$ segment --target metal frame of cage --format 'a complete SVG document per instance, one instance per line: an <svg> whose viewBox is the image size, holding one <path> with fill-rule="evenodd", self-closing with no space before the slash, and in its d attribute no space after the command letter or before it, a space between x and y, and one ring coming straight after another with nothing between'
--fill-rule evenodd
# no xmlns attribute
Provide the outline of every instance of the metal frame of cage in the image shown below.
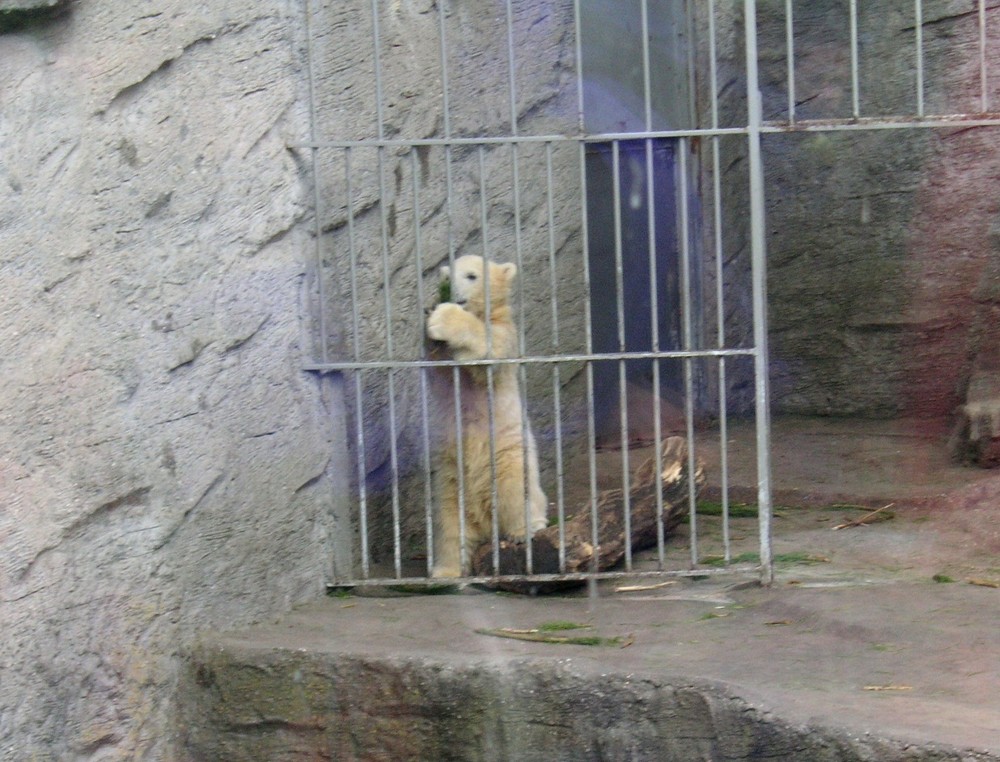
<svg viewBox="0 0 1000 762"><path fill-rule="evenodd" d="M755 0L743 0L746 125L720 127L715 18L717 0L707 0L710 108L707 127L676 130L652 130L648 0L641 0L645 130L588 135L583 124L583 86L579 0L574 0L576 86L580 117L576 134L523 134L518 130L512 0L505 0L510 135L470 138L451 134L446 35L440 1L435 8L440 20L440 50L443 85L442 136L417 140L395 139L384 134L378 0L371 0L377 134L361 141L317 139L315 78L312 69L315 20L311 0L305 0L312 104L310 140L297 146L311 151L315 176L320 152L336 151L342 155L347 197L351 194L352 158L360 148L377 152L379 182L384 194L386 151L407 148L415 168L418 148L437 147L444 151L448 168L452 150L475 150L481 167L485 150L510 150L515 213L518 206L518 150L529 144L545 147L549 199L552 191L551 157L555 147L576 146L581 182L586 183L585 150L592 143L610 144L617 164L622 141L645 141L648 172L654 140L675 139L682 147L695 138L708 143L715 249L708 258L717 270L717 347L695 349L691 334L690 231L684 221L680 241L683 347L678 350L660 350L655 335L652 352L619 352L592 352L590 332L590 301L586 301L587 352L560 354L557 334L550 353L525 355L522 332L519 357L471 361L394 359L391 330L387 336L389 360L365 360L355 339L351 359L330 358L327 351L325 311L319 310L320 356L305 366L307 371L353 375L357 405L354 435L359 454L364 452L366 432L361 421L362 373L386 373L388 380L388 418L395 427L394 378L398 371L415 370L420 374L425 428L427 412L425 368L451 368L456 379L462 367L485 366L489 380L499 365L514 364L522 375L527 366L540 365L552 368L554 404L560 406L560 364L582 362L586 368L588 405L588 461L592 515L596 519L595 449L593 411L593 363L617 361L623 375L626 360L676 360L684 363L685 411L688 443L695 440L691 371L695 360L717 363L723 536L727 566L719 570L699 566L698 527L693 484L690 496L690 566L681 570L663 568L664 541L662 530L658 538L659 568L655 571L634 570L627 550L624 570L569 574L532 574L529 542L528 575L508 578L501 575L462 578L462 582L535 581L752 572L766 585L774 578L771 538L772 502L768 354L764 168L761 149L762 135L785 132L902 129L966 126L1000 126L1000 113L992 113L988 87L985 0L974 0L979 32L980 103L978 113L926 114L923 48L923 0L913 0L915 74L914 113L910 115L872 115L862 112L857 0L849 0L851 116L840 119L804 120L796 114L794 15L793 0L785 0L787 60L787 113L780 119L764 120L758 81L757 10ZM756 444L759 564L730 563L727 446L726 361L743 358L753 362ZM749 242L751 269L752 347L726 347L721 273L723 264L719 141L727 136L745 139L749 179ZM402 575L398 484L393 482L394 572L387 576L373 575L369 557L364 463L357 462L357 524L360 537L360 573L330 581L333 586L437 583L430 575L434 549L429 549L426 576ZM321 198L314 181L316 264L323 268ZM562 447L556 447L558 521L564 521ZM682 207L688 200L687 151L681 149L678 199ZM426 458L425 519L428 543L432 543L429 462ZM416 257L421 258L419 211L420 194L414 179ZM356 277L352 222L349 208L347 225L351 249L351 284ZM616 284L619 334L623 325L620 277ZM386 273L386 220L382 209L382 265ZM628 481L628 448L623 445L623 481ZM661 459L659 421L656 415L656 459ZM360 319L358 302L352 299L351 312L355 326ZM515 217L516 249L521 252L520 221ZM619 408L625 409L625 378L621 378ZM586 230L586 193L579 210ZM654 257L650 253L650 278L657 278ZM694 471L694 447L688 448L689 468ZM615 264L621 271L620 230ZM583 234L583 263L586 272L587 238ZM386 282L384 311L391 311ZM628 426L622 413L622 445ZM651 196L649 229L655 224ZM615 196L622 191L615 171ZM556 310L556 289L552 289L552 310ZM396 468L396 451L391 447L392 467ZM320 280L320 301L327 299ZM483 207L481 225L488 225ZM494 556L497 540L494 516ZM627 527L629 506L624 506ZM688 219L683 207L679 218Z"/></svg>

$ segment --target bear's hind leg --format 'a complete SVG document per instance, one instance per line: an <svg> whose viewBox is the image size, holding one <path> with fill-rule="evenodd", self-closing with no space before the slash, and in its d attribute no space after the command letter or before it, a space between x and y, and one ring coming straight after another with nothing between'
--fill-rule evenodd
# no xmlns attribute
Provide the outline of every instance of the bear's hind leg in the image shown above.
<svg viewBox="0 0 1000 762"><path fill-rule="evenodd" d="M533 434L529 428L527 432L527 448L529 521L532 534L548 526L547 514L548 510L548 500L541 487L537 451Z"/></svg>
<svg viewBox="0 0 1000 762"><path fill-rule="evenodd" d="M460 549L461 538L458 512L459 510L457 495L447 489L444 494L439 494L434 519L433 565L432 577L451 578L462 576Z"/></svg>
<svg viewBox="0 0 1000 762"><path fill-rule="evenodd" d="M497 476L498 520L501 534L517 541L523 541L547 525L547 500L539 485L537 476L533 474L529 464L529 480L526 493L523 464L523 453L519 449L515 452L508 452L506 457L498 458ZM527 528L526 525L526 506L527 508Z"/></svg>

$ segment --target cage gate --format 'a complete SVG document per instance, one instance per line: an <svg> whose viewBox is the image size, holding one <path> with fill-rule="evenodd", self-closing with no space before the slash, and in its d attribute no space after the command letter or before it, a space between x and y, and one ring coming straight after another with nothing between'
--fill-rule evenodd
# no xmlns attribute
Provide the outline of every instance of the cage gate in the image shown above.
<svg viewBox="0 0 1000 762"><path fill-rule="evenodd" d="M879 38L878 11L851 1L817 9L797 0L759 4L638 0L623 3L397 0L343 3L306 0L311 99L309 153L315 205L317 350L306 370L338 375L346 390L356 538L331 585L429 583L442 548L435 547L434 508L441 431L454 429L460 537L467 531L469 480L486 478L492 510L482 549L461 544L462 581L558 581L605 577L756 572L765 584L772 579L769 348L764 177L783 161L784 138L886 133L910 136L935 129L999 126L987 64L995 35L984 0L951 15L969 25L968 64L956 75L943 43L928 39L945 17L942 2L919 0L891 7L906 44ZM465 254L516 266L512 304L517 326L512 352L459 360L427 342L427 314L438 301L439 268L453 269ZM553 548L525 544L513 574L497 508L505 464L498 461L498 401L512 376L520 397L521 463L530 463L533 431ZM753 552L736 552L729 494L727 424L734 416L754 419L758 494ZM708 442L716 442L718 510L700 510L693 477L677 496L658 478L650 495L636 496L641 463L651 459L658 474L675 458L690 478ZM592 551L610 543L597 529L610 504L621 520L621 561L608 569L595 551L585 566L570 568L573 521L582 516ZM633 520L642 498L653 502L657 518L680 503L687 524L685 548L656 517L648 549L632 548ZM468 451L469 407L471 399L486 399L483 452ZM891 77L869 63L870 51L892 44L901 63ZM760 59L758 34L784 53ZM839 34L816 45L819 17ZM866 222L876 193L860 194L860 217ZM529 503L529 468L521 466L524 502ZM485 271L485 292L504 287ZM892 86L869 85L881 73Z"/></svg>
<svg viewBox="0 0 1000 762"><path fill-rule="evenodd" d="M463 461L483 466L481 452L468 452L470 382L485 385L491 513L484 559L472 565L475 548L462 543L462 581L562 581L597 577L704 574L756 568L765 582L771 579L768 417L762 194L759 102L752 87L755 56L748 46L746 124L723 127L713 62L710 125L697 126L695 29L714 40L714 8L701 18L687 4L639 2L624 15L593 4L374 2L370 4L307 4L312 113L311 150L319 311L317 357L307 370L344 375L349 407L357 538L351 575L330 580L333 585L432 583L435 564L434 478L442 413L458 431L456 439L460 536L468 531L467 482L478 478ZM728 369L755 379L759 469L758 556L750 565L733 563L725 482L726 438L722 435L721 567L703 565L696 497L697 445L677 450L677 441L696 443L696 422L712 417L726 430ZM424 324L437 299L438 271L467 254L516 265L516 350L512 355L460 360L428 350ZM521 397L522 463L529 463L533 429L555 556L542 558L536 543L526 543L515 575L500 562L503 534L498 520L497 399L500 374L514 375ZM717 170L728 149L747 155L751 264L738 284L724 272L722 182L716 173L707 204L700 199L708 156ZM632 550L638 461L651 460L656 475L674 464L690 477L674 495L655 477L645 498L655 512L649 550ZM727 341L727 292L736 287L753 299L752 331ZM621 516L621 561L612 568L599 567L601 511ZM567 529L574 517L589 515L590 560L569 570ZM688 521L688 548L667 547L664 508ZM324 114L348 115L344 134L323 134ZM753 3L747 3L746 29L753 30ZM709 226L702 225L703 206L714 209Z"/></svg>

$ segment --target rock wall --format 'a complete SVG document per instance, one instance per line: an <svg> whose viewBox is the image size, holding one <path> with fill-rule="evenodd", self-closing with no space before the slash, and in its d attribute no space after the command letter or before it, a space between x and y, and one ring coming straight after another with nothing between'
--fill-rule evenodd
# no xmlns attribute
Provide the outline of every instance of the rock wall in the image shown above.
<svg viewBox="0 0 1000 762"><path fill-rule="evenodd" d="M203 628L256 620L321 593L344 492L339 386L304 374L299 367L311 355L309 201L301 160L285 146L303 139L308 130L302 8L294 2L73 2L49 14L46 3L5 1L0 23L0 390L0 757L7 759L170 759L177 652Z"/></svg>
<svg viewBox="0 0 1000 762"><path fill-rule="evenodd" d="M968 382L978 309L973 294L985 269L998 253L988 236L1000 215L1000 205L993 190L998 165L995 128L920 129L796 134L766 137L769 269L776 409L787 412L838 415L942 417L952 413ZM912 7L863 8L858 16L858 103L863 117L904 117L917 113L916 34ZM847 118L851 112L848 8L837 2L796 3L796 116L800 119ZM924 111L930 115L980 112L978 15L965 3L937 0L923 3ZM781 119L787 111L783 10L776 3L761 3L762 77L766 118ZM1000 55L997 8L987 10L986 55L989 67ZM987 81L987 94L995 109L1000 91L994 78Z"/></svg>
<svg viewBox="0 0 1000 762"><path fill-rule="evenodd" d="M695 679L616 671L612 657L605 657L601 676L578 671L573 659L528 658L505 663L488 660L458 665L424 657L388 658L350 653L325 653L322 646L287 648L214 640L195 651L182 680L191 699L185 707L185 748L192 759L252 762L259 760L335 759L554 762L651 759L678 762L712 759L836 762L859 762L875 759L894 762L990 762L991 754L933 744L921 745L825 726L819 720L795 725L739 696L723 684Z"/></svg>
<svg viewBox="0 0 1000 762"><path fill-rule="evenodd" d="M996 128L959 128L800 132L763 136L773 407L780 414L938 417L950 415L964 394L983 333L978 293L1000 252L988 234L1000 217L1000 207L992 190L997 170ZM793 2L796 120L846 119L852 116L849 7L840 1ZM904 119L917 113L916 32L912 6L868 4L858 14L858 103L862 117ZM967 3L948 0L923 2L924 111L927 115L973 113L982 110L978 18ZM746 159L741 142L722 138L723 252L726 264L727 339L736 345L749 339ZM757 2L760 80L765 120L788 120L787 32L784 0ZM719 7L717 16L721 126L745 124L743 22L740 4ZM986 8L985 54L989 71L1000 55L997 8ZM730 391L737 410L746 406L749 373L732 373ZM1000 92L995 76L986 78L987 110L996 110ZM700 122L708 120L710 104L704 82L698 93ZM702 160L711 187L710 157L703 151ZM704 46L699 49L701 72L709 66ZM700 38L706 39L707 20L699 17Z"/></svg>

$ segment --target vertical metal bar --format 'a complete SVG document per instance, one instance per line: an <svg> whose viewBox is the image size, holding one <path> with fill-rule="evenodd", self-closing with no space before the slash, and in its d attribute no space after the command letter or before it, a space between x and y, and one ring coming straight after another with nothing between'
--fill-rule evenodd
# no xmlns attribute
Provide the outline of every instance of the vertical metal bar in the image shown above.
<svg viewBox="0 0 1000 762"><path fill-rule="evenodd" d="M520 280L520 285L517 291L518 297L518 356L522 358L526 354L525 313L525 286L523 252L520 207L519 152L517 143L511 145L514 219L516 265ZM527 538L525 549L526 572L532 575L534 562L531 536L529 452L529 438L532 434L527 410L527 369L523 363L517 366L519 388L521 392L521 424L524 519Z"/></svg>
<svg viewBox="0 0 1000 762"><path fill-rule="evenodd" d="M698 105L697 101L698 83L699 77L697 71L697 53L695 43L697 39L694 8L698 0L684 0L684 11L687 22L686 27L686 59L688 78L687 86L688 92L688 107L687 118L683 127L695 127L697 123Z"/></svg>
<svg viewBox="0 0 1000 762"><path fill-rule="evenodd" d="M368 542L366 463L366 444L364 427L363 390L362 371L354 371L355 389L355 434L357 453L357 471L359 507L359 537L361 545L361 562L363 578L368 578L370 571L370 560ZM356 362L361 360L360 331L360 315L358 301L357 255L355 241L352 174L351 165L352 149L347 147L344 151L345 177L345 193L347 200L347 224L349 259L349 273L351 297L353 355Z"/></svg>
<svg viewBox="0 0 1000 762"><path fill-rule="evenodd" d="M491 528L492 566L494 574L499 574L500 566L499 547L498 482L496 436L496 409L495 366L486 364L489 460L490 464ZM486 357L493 358L493 346L491 282L488 252L488 217L484 147L481 143L477 148L478 165L480 182L480 222L482 241L484 304L484 310Z"/></svg>
<svg viewBox="0 0 1000 762"><path fill-rule="evenodd" d="M359 497L359 538L361 546L361 569L363 578L368 578L370 574L370 558L368 542L367 499L365 440L363 417L363 399L364 387L362 379L363 371L358 370L354 373L355 387L355 404L357 463L357 473Z"/></svg>
<svg viewBox="0 0 1000 762"><path fill-rule="evenodd" d="M581 0L574 0L574 45L577 104L577 131L580 136L585 135L584 90L582 47Z"/></svg>
<svg viewBox="0 0 1000 762"><path fill-rule="evenodd" d="M375 93L376 121L377 135L380 140L384 138L383 93L381 63L381 49L379 17L377 0L372 0L371 4L373 44L374 54L373 58Z"/></svg>
<svg viewBox="0 0 1000 762"><path fill-rule="evenodd" d="M787 99L788 121L794 124L796 117L795 111L796 107L795 99L796 95L795 80L794 28L792 0L785 0L785 4L787 73Z"/></svg>
<svg viewBox="0 0 1000 762"><path fill-rule="evenodd" d="M439 45L442 91L442 107L443 133L446 138L451 138L450 103L450 92L447 37L445 22L447 0L438 0L437 6L439 33Z"/></svg>
<svg viewBox="0 0 1000 762"><path fill-rule="evenodd" d="M465 541L466 531L466 501L464 457L465 444L463 435L464 427L462 419L461 368L454 365L451 369L455 423L458 516L460 566L464 571L468 561ZM445 138L451 138L450 97L447 34L445 22L446 12L446 0L438 0L437 6L439 31L439 45L442 88L442 127ZM449 266L454 274L455 250L452 201L453 197L453 164L452 145L446 144L444 148L445 180L445 210L447 222L447 253Z"/></svg>
<svg viewBox="0 0 1000 762"><path fill-rule="evenodd" d="M426 574L431 577L434 561L433 514L432 469L431 462L428 375L428 369L421 367L419 371L419 384L422 444L422 462L424 473L424 496L425 528L427 543ZM417 322L422 326L424 322L423 310L425 303L425 297L423 285L423 266L420 199L416 148L411 148L410 153L410 168L412 185L417 303Z"/></svg>
<svg viewBox="0 0 1000 762"><path fill-rule="evenodd" d="M624 290L624 271L622 241L623 233L621 215L621 177L620 142L616 140L612 144L612 164L613 210L615 245L614 253L615 261L615 283L618 342L618 350L623 353L627 350L625 323ZM625 566L628 571L632 569L631 544L631 510L629 490L629 433L628 429L626 360L618 360L619 408L621 456L621 478L623 497L623 525L625 537Z"/></svg>
<svg viewBox="0 0 1000 762"><path fill-rule="evenodd" d="M691 251L688 194L688 175L687 156L689 148L689 138L679 138L678 143L678 174L679 178L678 207L680 238L681 292L683 347L687 352L694 349L692 305ZM695 474L694 446L694 398L693 359L687 356L683 361L685 392L685 413L689 474ZM695 479L688 479L689 534L692 567L698 565L698 530Z"/></svg>
<svg viewBox="0 0 1000 762"><path fill-rule="evenodd" d="M859 61L858 24L858 15L857 0L850 0L849 6L850 32L850 55L851 77L852 107L852 114L855 119L860 117Z"/></svg>
<svg viewBox="0 0 1000 762"><path fill-rule="evenodd" d="M556 474L556 501L559 538L558 556L560 573L565 573L565 509L561 395L560 363L552 363L552 372ZM552 350L554 355L560 355L559 313L558 308L558 284L556 264L555 231L553 185L552 143L548 141L545 145L546 185L546 201L550 286L550 306L552 325Z"/></svg>
<svg viewBox="0 0 1000 762"><path fill-rule="evenodd" d="M466 539L466 503L467 497L465 493L465 457L464 424L462 417L462 409L460 367L453 366L452 378L454 411L456 431L456 459L458 503L459 548L460 569L464 571L467 567L469 560L467 556Z"/></svg>
<svg viewBox="0 0 1000 762"><path fill-rule="evenodd" d="M746 65L748 116L747 132L750 193L753 324L754 341L756 434L757 446L758 502L761 583L768 584L772 582L774 573L771 546L771 473L767 303L765 220L763 164L761 150L762 105L758 82L756 12L756 0L744 0Z"/></svg>
<svg viewBox="0 0 1000 762"><path fill-rule="evenodd" d="M320 346L318 356L323 363L329 362L327 315L327 302L322 252L322 204L319 183L319 165L316 127L317 123L316 106L316 82L313 59L314 52L313 11L311 0L306 0L307 69L309 92L309 140L314 145L310 148L314 211L314 238L318 308L318 324ZM348 196L346 202L349 208L352 198Z"/></svg>
<svg viewBox="0 0 1000 762"><path fill-rule="evenodd" d="M644 123L646 131L652 131L652 112L651 79L649 34L648 0L641 0L640 8L641 14L642 60L644 116Z"/></svg>
<svg viewBox="0 0 1000 762"><path fill-rule="evenodd" d="M398 450L396 439L397 427L395 393L395 368L388 368L387 375L388 413L390 434L389 438L393 529L393 553L395 574L397 578L402 577L401 560L401 540ZM393 360L395 355L393 343L389 245L385 174L385 147L380 145L377 149L377 166L380 206L381 252L383 275L383 303L386 326L386 349L388 358ZM383 96L381 62L381 44L378 5L377 0L372 0L371 6L372 16L377 133L380 140L384 138Z"/></svg>
<svg viewBox="0 0 1000 762"><path fill-rule="evenodd" d="M914 14L915 16L915 43L916 63L915 61L916 76L917 115L922 118L925 112L924 95L924 67L923 44L923 5L922 0L915 0Z"/></svg>
<svg viewBox="0 0 1000 762"><path fill-rule="evenodd" d="M596 574L599 569L598 499L596 469L596 437L594 415L594 383L592 362L588 361L585 366L587 414L588 464L593 553L591 571ZM586 144L581 140L578 145L581 200L582 259L584 283L584 314L585 348L587 354L593 353L591 289L589 258L589 247L586 166ZM581 0L574 0L574 12L578 131L581 136L585 135L581 31ZM596 594L596 587L591 577L590 586L591 595Z"/></svg>
<svg viewBox="0 0 1000 762"><path fill-rule="evenodd" d="M653 351L659 351L659 319L657 262L654 181L654 155L655 145L653 139L646 139L644 143L647 220L647 249L650 290L650 305L651 343ZM652 111L650 38L648 0L641 1L642 62L644 111L644 123L646 131L653 131ZM657 474L662 471L662 450L660 378L660 362L654 359L652 363L654 450L654 461ZM659 568L663 570L665 563L665 554L663 522L657 519L657 553ZM663 509L662 479L655 478L655 491L656 517L661 517ZM627 563L631 563L631 533L626 533Z"/></svg>
<svg viewBox="0 0 1000 762"><path fill-rule="evenodd" d="M718 101L719 99L717 53L717 35L715 17L715 0L708 0L708 24L709 48L710 113L711 125L713 129L717 129L719 125Z"/></svg>
<svg viewBox="0 0 1000 762"><path fill-rule="evenodd" d="M981 92L980 103L980 110L983 114L990 110L990 103L988 85L987 63L986 0L979 0L978 7L979 45L980 71Z"/></svg>
<svg viewBox="0 0 1000 762"><path fill-rule="evenodd" d="M646 139L645 144L647 198L648 262L651 300L650 305L651 337L652 351L659 351L659 282L656 238L657 234L656 217L656 204L654 184L654 140ZM663 512L663 487L662 480L659 476L663 469L662 444L662 420L660 360L652 360L654 452L654 460L657 476L654 481L655 485L655 496L657 536L657 554L659 569L665 569L665 538L662 518Z"/></svg>
<svg viewBox="0 0 1000 762"><path fill-rule="evenodd" d="M525 283L521 215L519 159L519 145L513 142L510 147L511 151L512 177L513 188L512 195L514 221L515 259L520 285L517 290L518 316L517 324L518 328L517 347L518 356L523 357L526 351L525 304ZM531 541L529 451L529 438L531 431L527 408L527 370L525 364L517 364L517 370L519 387L521 391L521 412L523 492L524 504L523 513L527 538L525 549L526 573L533 574L533 545Z"/></svg>
<svg viewBox="0 0 1000 762"><path fill-rule="evenodd" d="M725 305L725 286L722 220L721 167L719 137L714 137L712 141L713 193L713 220L715 247L717 345L720 350L726 348ZM718 364L719 433L720 463L720 483L723 543L725 562L729 562L731 555L729 516L728 452L727 369L725 357L719 357Z"/></svg>
<svg viewBox="0 0 1000 762"><path fill-rule="evenodd" d="M720 137L712 136L712 167L713 233L715 250L717 343L720 349L726 347L725 312L725 285L722 211ZM724 558L727 563L731 558L729 519L728 451L728 430L726 360L719 357L718 371L720 472L721 506L723 529ZM711 125L714 130L719 127L718 112L719 89L718 84L716 42L716 32L714 20L714 0L709 0L710 95L711 99ZM790 92L794 92L794 84L789 82Z"/></svg>
<svg viewBox="0 0 1000 762"><path fill-rule="evenodd" d="M644 141L648 250L648 266L651 300L650 304L651 342L653 351L659 351L658 287L655 208L654 183L654 140L648 139ZM650 36L648 6L648 0L642 0L641 11L644 123L646 131L653 131L652 114ZM662 471L662 448L660 378L660 363L655 359L652 363L654 450L654 461L657 474ZM662 520L657 520L657 557L660 570L665 567L665 540ZM662 479L655 478L655 491L656 516L661 518L663 511ZM631 565L631 532L626 530L627 566Z"/></svg>
<svg viewBox="0 0 1000 762"><path fill-rule="evenodd" d="M400 511L399 470L398 448L396 439L397 427L395 392L395 368L389 368L387 375L387 387L388 402L391 490L393 525L393 543L394 565L396 576L401 577L401 544ZM388 357L391 361L395 356L392 338L392 314L390 294L389 260L388 253L388 224L386 208L384 201L384 148L380 147L378 164L381 205L381 217L383 245L382 250L384 305L386 321L386 337Z"/></svg>
<svg viewBox="0 0 1000 762"><path fill-rule="evenodd" d="M518 124L515 70L515 65L513 33L513 13L511 0L507 0L505 4L506 18L506 33L508 68L508 86L510 127L512 136L518 136Z"/></svg>
<svg viewBox="0 0 1000 762"><path fill-rule="evenodd" d="M511 153L512 185L516 264L522 285L518 290L518 355L523 356L525 352L524 296L523 253L521 234L519 160L519 144L513 141L510 147ZM517 365L518 381L522 394L521 422L522 440L523 488L524 503L523 514L528 541L525 548L527 574L533 573L533 549L530 536L530 484L528 462L528 440L530 425L527 414L526 399L527 382L525 365ZM508 72L508 87L510 114L511 135L516 137L518 133L517 99L513 12L511 0L505 3L506 17Z"/></svg>

